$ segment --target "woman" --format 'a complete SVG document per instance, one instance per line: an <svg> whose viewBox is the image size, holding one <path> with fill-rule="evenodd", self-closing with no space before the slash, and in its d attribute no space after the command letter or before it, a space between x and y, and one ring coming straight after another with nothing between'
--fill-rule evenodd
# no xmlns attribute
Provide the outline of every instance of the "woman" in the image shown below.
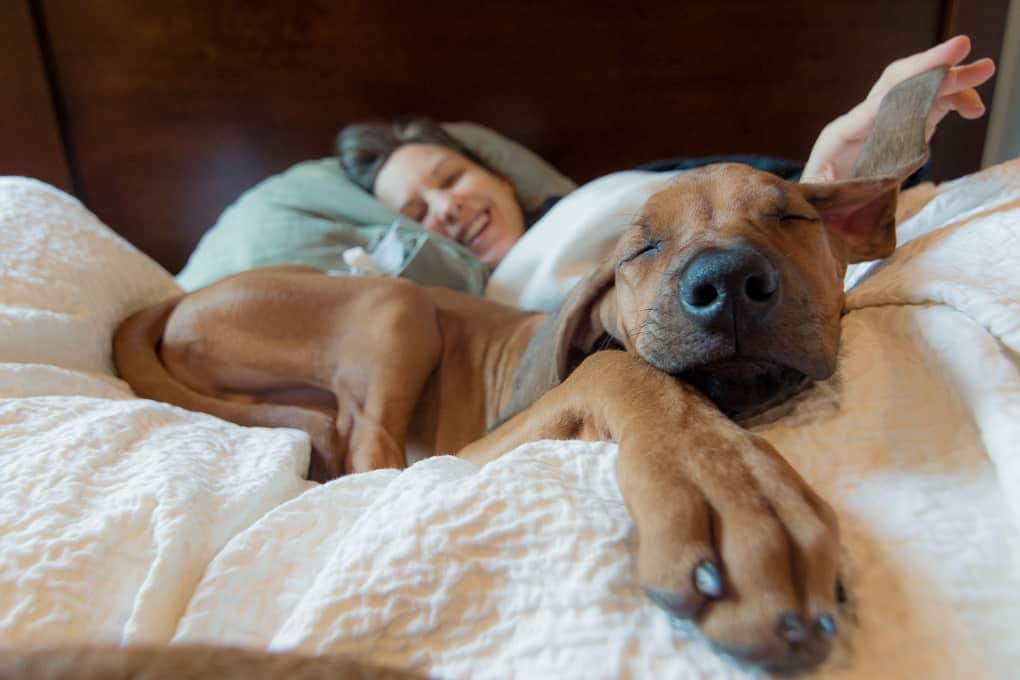
<svg viewBox="0 0 1020 680"><path fill-rule="evenodd" d="M352 124L341 130L338 140L339 160L349 178L374 195L381 203L419 222L429 231L448 237L464 245L490 268L494 268L524 232L527 219L510 182L490 168L485 163L443 130L439 124L428 119L416 119L405 122Z"/></svg>
<svg viewBox="0 0 1020 680"><path fill-rule="evenodd" d="M512 184L487 167L433 121L420 119L405 123L374 123L349 125L341 132L337 142L341 165L352 180L375 195L381 203L420 222L427 230L449 237L467 247L485 264L493 269L522 236L529 221L515 195ZM959 35L928 50L890 63L862 103L827 125L817 139L803 173L804 178L830 181L848 177L854 162L871 128L881 99L895 84L937 66L950 66L927 122L928 139L944 116L954 110L967 119L979 118L986 110L975 88L989 79L995 70L990 58L959 66L970 51L970 39Z"/></svg>

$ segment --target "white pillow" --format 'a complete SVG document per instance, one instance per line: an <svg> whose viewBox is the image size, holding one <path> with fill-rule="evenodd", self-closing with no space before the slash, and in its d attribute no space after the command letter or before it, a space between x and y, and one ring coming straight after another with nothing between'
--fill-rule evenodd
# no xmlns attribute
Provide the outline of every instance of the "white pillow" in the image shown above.
<svg viewBox="0 0 1020 680"><path fill-rule="evenodd" d="M83 371L113 374L111 338L120 321L137 309L180 292L171 274L115 233L73 197L37 180L18 177L0 177L0 362L48 364Z"/></svg>
<svg viewBox="0 0 1020 680"><path fill-rule="evenodd" d="M308 466L308 436L293 430L246 428L169 405L138 399L113 375L111 340L118 323L136 309L179 292L171 275L106 227L75 199L36 180L0 177L0 470L0 640L7 645L40 645L89 641L168 642L205 568L226 542L272 509L312 486L301 478Z"/></svg>

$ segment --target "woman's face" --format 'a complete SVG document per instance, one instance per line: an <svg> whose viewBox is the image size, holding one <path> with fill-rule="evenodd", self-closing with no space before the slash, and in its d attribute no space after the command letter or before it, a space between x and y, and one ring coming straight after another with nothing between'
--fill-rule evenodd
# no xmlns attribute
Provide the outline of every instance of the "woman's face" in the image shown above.
<svg viewBox="0 0 1020 680"><path fill-rule="evenodd" d="M508 181L483 168L452 149L437 144L405 144L392 153L380 170L375 182L375 194L380 202L421 223L426 229L457 241L473 252L487 266L494 268L524 233L524 218L513 189Z"/></svg>

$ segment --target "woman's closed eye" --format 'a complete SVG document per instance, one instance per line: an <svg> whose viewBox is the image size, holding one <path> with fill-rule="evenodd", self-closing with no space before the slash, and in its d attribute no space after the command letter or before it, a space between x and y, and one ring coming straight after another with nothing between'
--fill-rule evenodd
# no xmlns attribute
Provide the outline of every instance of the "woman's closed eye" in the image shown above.
<svg viewBox="0 0 1020 680"><path fill-rule="evenodd" d="M444 175L439 184L440 189L449 189L463 176L464 170L460 168Z"/></svg>

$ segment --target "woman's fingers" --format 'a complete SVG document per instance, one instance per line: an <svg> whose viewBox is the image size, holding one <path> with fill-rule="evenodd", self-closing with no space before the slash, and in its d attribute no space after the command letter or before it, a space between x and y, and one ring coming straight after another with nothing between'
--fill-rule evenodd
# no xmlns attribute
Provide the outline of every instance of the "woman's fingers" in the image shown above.
<svg viewBox="0 0 1020 680"><path fill-rule="evenodd" d="M887 66L869 94L868 99L875 98L879 100L894 86L900 82L930 69L943 66L954 66L963 60L969 53L971 49L971 43L968 36L956 36L925 51L896 60Z"/></svg>
<svg viewBox="0 0 1020 680"><path fill-rule="evenodd" d="M987 57L962 66L956 65L970 53L970 39L966 36L957 36L926 51L892 62L885 70L866 100L845 115L840 122L844 139L864 139L869 132L882 99L892 88L903 81L933 68L951 66L946 73L926 123L927 136L929 141L939 122L951 111L955 111L965 119L980 118L985 112L985 106L975 88L987 82L995 72L994 62Z"/></svg>
<svg viewBox="0 0 1020 680"><path fill-rule="evenodd" d="M950 110L955 110L962 118L973 119L981 117L985 111L985 106L980 96L976 90L972 89L968 89L949 96Z"/></svg>
<svg viewBox="0 0 1020 680"><path fill-rule="evenodd" d="M954 110L962 117L966 119L974 119L979 118L985 113L985 107L979 94L973 89L968 89L953 94L939 97L933 105L926 121L926 138L930 141L939 123L949 112Z"/></svg>
<svg viewBox="0 0 1020 680"><path fill-rule="evenodd" d="M988 81L995 72L994 62L988 58L984 58L962 66L956 66L948 70L939 89L939 96L946 95L978 87Z"/></svg>
<svg viewBox="0 0 1020 680"><path fill-rule="evenodd" d="M960 65L972 50L969 36L955 36L927 50L892 62L884 70L864 101L826 126L817 140L804 171L804 175L830 180L846 177L861 147L871 130L882 99L893 87L906 80L934 68L946 67L947 71L926 122L926 131L929 141L940 121L951 111L957 111L960 116L967 119L977 118L985 114L985 106L975 88L988 81L995 72L994 61L986 58Z"/></svg>

